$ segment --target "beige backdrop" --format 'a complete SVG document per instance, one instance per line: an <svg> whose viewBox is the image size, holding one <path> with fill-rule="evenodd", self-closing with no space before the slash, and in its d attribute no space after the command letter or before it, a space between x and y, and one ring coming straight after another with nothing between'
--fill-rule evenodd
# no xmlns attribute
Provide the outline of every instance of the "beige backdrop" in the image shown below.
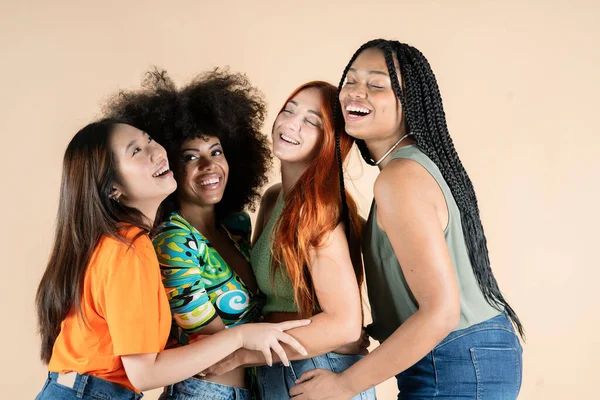
<svg viewBox="0 0 600 400"><path fill-rule="evenodd" d="M477 190L495 273L505 294L519 314L528 332L521 399L598 399L594 386L598 370L600 313L597 288L600 277L597 258L599 217L597 212L599 167L596 156L600 144L597 113L600 84L599 28L600 6L595 1L357 1L263 2L137 1L101 2L1 0L0 5L0 113L3 225L2 233L1 331L0 395L1 399L32 399L45 380L45 367L39 362L33 299L50 249L57 204L62 155L68 141L80 127L98 116L103 100L120 88L138 88L143 72L153 64L166 68L176 82L186 82L200 71L224 65L247 73L253 83L263 90L269 103L268 128L278 107L292 89L307 80L324 79L336 83L351 54L361 43L376 37L394 38L414 44L426 54L437 74L452 135ZM363 214L368 211L376 170L362 165L355 154L350 172ZM379 399L394 399L394 381L378 386ZM157 398L156 390L146 397Z"/></svg>

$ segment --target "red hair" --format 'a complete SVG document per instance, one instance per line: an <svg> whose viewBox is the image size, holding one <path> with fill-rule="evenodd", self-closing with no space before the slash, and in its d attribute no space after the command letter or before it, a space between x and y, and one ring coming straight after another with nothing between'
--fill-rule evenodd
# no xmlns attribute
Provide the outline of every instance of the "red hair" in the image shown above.
<svg viewBox="0 0 600 400"><path fill-rule="evenodd" d="M288 102L301 91L310 88L316 89L321 93L322 105L321 110L323 126L323 137L319 144L320 150L306 170L285 198L285 206L275 226L276 231L271 249L273 256L273 278L276 272L282 273L284 268L291 281L298 310L302 317L308 317L320 312L318 301L310 273L310 260L309 253L312 248L319 247L340 222L345 222L349 248L354 270L359 287L363 280L363 271L361 259L361 226L356 204L350 195L346 191L346 199L348 214L348 221L344 221L343 208L340 186L340 171L336 154L336 133L339 137L342 161L346 159L355 140L345 133L342 124L335 125L335 113L342 120L337 98L337 88L327 82L319 81L311 81L297 88L288 98L280 111L280 114Z"/></svg>

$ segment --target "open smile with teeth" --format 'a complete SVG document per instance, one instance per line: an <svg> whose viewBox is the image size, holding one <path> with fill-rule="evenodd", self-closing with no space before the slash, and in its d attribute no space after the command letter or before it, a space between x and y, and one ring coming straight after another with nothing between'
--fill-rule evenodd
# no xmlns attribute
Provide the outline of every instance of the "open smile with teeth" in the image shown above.
<svg viewBox="0 0 600 400"><path fill-rule="evenodd" d="M168 172L170 171L168 165L165 165L165 166L161 168L152 175L154 178L159 177L164 175Z"/></svg>
<svg viewBox="0 0 600 400"><path fill-rule="evenodd" d="M346 106L346 111L348 111L350 115L359 116L365 116L371 113L371 110L370 110L366 108L353 105L350 105Z"/></svg>
<svg viewBox="0 0 600 400"><path fill-rule="evenodd" d="M211 177L211 178L200 180L199 183L201 186L205 186L212 185L216 184L220 182L221 178L215 177Z"/></svg>
<svg viewBox="0 0 600 400"><path fill-rule="evenodd" d="M280 134L280 137L282 140L291 144L297 145L301 144L297 141L296 141L289 137L284 134Z"/></svg>

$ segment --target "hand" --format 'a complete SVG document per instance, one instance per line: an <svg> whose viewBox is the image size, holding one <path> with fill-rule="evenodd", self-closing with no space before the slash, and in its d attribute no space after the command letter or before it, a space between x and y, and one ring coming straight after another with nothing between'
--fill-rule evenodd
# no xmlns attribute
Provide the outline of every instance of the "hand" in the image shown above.
<svg viewBox="0 0 600 400"><path fill-rule="evenodd" d="M361 332L360 338L356 341L339 347L332 351L339 354L356 355L356 354L365 355L369 353L368 348L370 344L369 336L366 331L364 327Z"/></svg>
<svg viewBox="0 0 600 400"><path fill-rule="evenodd" d="M232 329L238 329L242 345L245 349L260 351L263 353L267 365L272 366L272 357L271 350L275 352L285 366L289 366L289 361L284 349L279 342L286 343L299 353L305 356L308 354L306 350L295 338L284 332L284 331L307 325L312 321L310 320L296 320L279 323L250 323L238 326Z"/></svg>
<svg viewBox="0 0 600 400"><path fill-rule="evenodd" d="M348 385L344 383L342 375L340 375L328 370L319 369L315 369L306 372L296 381L296 385L292 387L289 393L294 400L348 400L357 395L348 390Z"/></svg>

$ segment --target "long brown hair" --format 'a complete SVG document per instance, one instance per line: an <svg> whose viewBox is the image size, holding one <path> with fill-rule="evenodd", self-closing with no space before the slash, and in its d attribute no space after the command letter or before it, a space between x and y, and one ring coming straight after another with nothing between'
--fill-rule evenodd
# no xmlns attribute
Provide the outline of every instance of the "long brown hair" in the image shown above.
<svg viewBox="0 0 600 400"><path fill-rule="evenodd" d="M285 198L285 206L276 224L276 233L272 245L272 252L274 261L273 276L284 268L289 276L293 286L295 299L299 312L303 317L315 315L320 309L309 269L309 251L313 248L322 245L324 240L342 220L346 225L346 231L352 261L358 284L362 285L363 275L361 256L361 227L356 204L349 193L345 192L345 205L341 195L339 170L336 156L336 140L339 140L339 148L342 161L346 158L354 142L353 138L346 134L342 127L336 125L334 116L337 105L337 88L327 82L313 81L300 86L289 96L280 112L282 112L288 102L301 91L310 88L318 89L322 97L321 111L323 123L323 135L318 154Z"/></svg>
<svg viewBox="0 0 600 400"><path fill-rule="evenodd" d="M137 209L124 206L109 197L116 179L116 165L114 156L110 146L110 139L119 121L110 119L105 119L88 125L79 131L70 142L64 154L59 204L54 243L49 261L37 291L36 302L39 332L41 336L41 359L47 364L50 360L54 343L59 333L61 323L72 310L80 312L84 277L92 254L102 236L107 235L123 241L122 237L117 234L123 223L139 227L144 232L148 232L150 228L144 222L143 214Z"/></svg>

